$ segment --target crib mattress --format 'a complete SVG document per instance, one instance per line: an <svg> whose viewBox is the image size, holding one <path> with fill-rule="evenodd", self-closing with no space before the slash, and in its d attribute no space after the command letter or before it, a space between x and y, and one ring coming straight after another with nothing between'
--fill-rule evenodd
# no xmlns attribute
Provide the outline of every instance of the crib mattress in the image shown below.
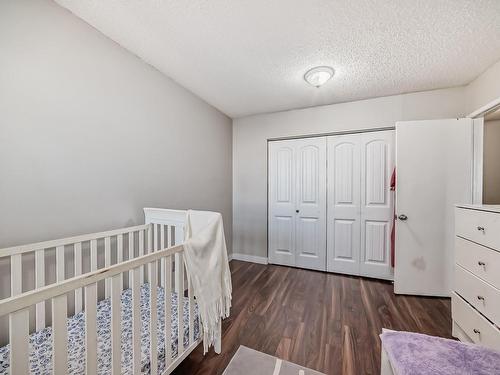
<svg viewBox="0 0 500 375"><path fill-rule="evenodd" d="M85 315L83 311L67 319L68 331L68 374L85 374ZM111 304L109 298L97 303L97 332L98 336L97 359L98 374L108 374L111 370ZM52 374L52 349L51 326L30 335L29 343L30 347L30 372L34 374ZM131 289L127 289L122 292L121 298L122 334L121 340L122 374L132 374L132 294ZM141 350L142 354L141 363L142 373L150 373L150 356L149 323L150 319L149 296L149 284L144 284L141 288L140 308L142 325L141 334ZM158 311L158 371L161 372L165 366L165 327L165 299L163 287L158 287L158 297L157 301ZM178 295L174 292L171 297L172 306L171 321L172 333L171 338L172 358L177 357L178 337ZM189 344L189 312L188 299L183 297L184 347ZM0 374L9 374L9 345L0 348ZM199 323L197 306L195 304L194 338L199 339Z"/></svg>

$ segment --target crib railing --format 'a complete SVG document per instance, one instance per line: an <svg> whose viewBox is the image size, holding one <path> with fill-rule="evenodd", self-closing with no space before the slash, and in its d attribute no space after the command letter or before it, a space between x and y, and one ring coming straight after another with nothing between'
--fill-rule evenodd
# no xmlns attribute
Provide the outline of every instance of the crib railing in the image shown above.
<svg viewBox="0 0 500 375"><path fill-rule="evenodd" d="M121 263L125 257L131 259L145 254L145 249L149 249L149 243L145 241L151 231L151 224L137 226L61 239L42 242L32 244L0 249L0 261L8 260L10 264L10 297L20 295L23 291L36 290L42 288L47 285L46 280L46 263L50 253L55 251L55 259L53 263L55 267L55 278L53 282L58 283L71 277L76 277L85 273L83 267L84 260L88 260L89 266L88 272L96 271L98 267L98 261L101 257L99 253L104 253L104 268L112 265L112 243L116 249L115 263ZM37 332L46 326L45 305L43 301L36 305L35 318ZM74 289L74 314L82 311L83 295L83 289ZM34 271L35 279L34 287L30 288L23 287L23 278L26 282L26 274ZM105 298L109 297L111 288L111 280L105 280ZM67 258L71 251L73 255L73 270L69 270ZM34 253L34 267L25 260ZM127 254L124 253L124 238L128 239ZM141 268L140 278L142 284L144 281L144 272ZM83 248L89 249L87 257L84 257ZM120 276L122 287L124 277Z"/></svg>
<svg viewBox="0 0 500 375"><path fill-rule="evenodd" d="M68 370L68 335L66 323L68 315L68 296L74 296L74 314L83 311L85 316L85 368L87 374L95 374L97 370L97 305L99 300L98 285L105 283L105 298L110 298L111 312L111 366L113 375L121 373L121 294L125 287L131 288L132 304L132 368L134 375L141 372L141 330L140 301L141 285L146 282L150 284L149 293L150 319L149 323L150 357L150 374L156 374L158 366L157 317L157 284L162 285L165 296L165 352L163 358L165 365L162 374L169 374L199 342L194 336L195 302L190 280L186 278L183 251L185 211L145 208L145 225L8 248L0 250L0 259L10 259L11 296L0 301L0 318L8 317L10 353L10 374L26 374L29 369L30 310L35 306L36 332L48 325L52 326L52 369L54 374L66 374ZM171 294L174 290L177 294L178 307L177 320L178 354L172 360L171 343ZM23 290L23 274L27 267L22 257L34 253L35 287L30 290ZM46 285L45 266L46 252L55 250L56 282ZM187 288L189 317L188 345L184 346L184 324L183 315L184 295ZM68 270L66 259L68 252L73 252L74 265L73 270ZM86 259L90 269L85 273L83 250L85 246L90 259ZM45 316L45 303L51 306L51 316ZM104 256L104 267L99 267L99 260ZM123 275L128 275L126 284Z"/></svg>
<svg viewBox="0 0 500 375"><path fill-rule="evenodd" d="M188 286L189 304L189 345L184 347L184 324L182 311L184 291L184 278L183 245L177 245L114 265L16 296L0 301L0 316L9 316L10 343L10 364L11 374L27 374L29 369L29 308L36 304L47 301L52 301L52 366L54 374L66 374L68 369L67 356L67 332L66 319L67 293L84 288L85 303L84 307L85 317L86 374L93 374L97 373L97 328L96 321L97 299L97 282L107 279L111 280L110 294L111 302L111 364L112 374L121 374L121 279L120 275L127 271L132 273L131 287L132 291L132 365L134 375L141 372L141 320L139 307L140 297L140 280L141 268L147 266L149 275L150 337L150 374L156 374L158 366L157 319L157 287L157 277L158 263L162 264L168 274L165 278L165 344L166 349L164 374L168 374L183 357L183 352L189 347L198 343L194 338L194 302L191 288ZM172 359L170 349L171 337L170 306L172 283L170 278L173 261L175 265L175 289L179 300L178 321L178 354L174 362Z"/></svg>

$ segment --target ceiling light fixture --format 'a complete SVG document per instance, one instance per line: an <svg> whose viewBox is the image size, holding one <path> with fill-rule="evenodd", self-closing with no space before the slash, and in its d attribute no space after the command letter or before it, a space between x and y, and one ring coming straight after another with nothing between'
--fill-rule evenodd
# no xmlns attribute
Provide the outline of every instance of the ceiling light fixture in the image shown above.
<svg viewBox="0 0 500 375"><path fill-rule="evenodd" d="M304 80L308 83L318 88L331 79L334 74L334 69L330 67L326 66L319 66L311 69L306 72L304 76Z"/></svg>

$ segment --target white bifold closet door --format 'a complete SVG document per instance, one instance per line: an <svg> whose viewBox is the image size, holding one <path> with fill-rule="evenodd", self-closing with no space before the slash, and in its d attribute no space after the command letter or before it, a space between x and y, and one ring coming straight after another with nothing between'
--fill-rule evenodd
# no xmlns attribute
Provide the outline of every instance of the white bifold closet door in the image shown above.
<svg viewBox="0 0 500 375"><path fill-rule="evenodd" d="M311 138L277 141L269 142L269 218L269 239L269 262L272 263L326 271L326 137Z"/></svg>
<svg viewBox="0 0 500 375"><path fill-rule="evenodd" d="M394 165L394 131L380 131L328 137L328 230L328 271L380 278L391 279L393 275L390 259L390 234L392 226L393 208L393 194L390 189L390 180Z"/></svg>

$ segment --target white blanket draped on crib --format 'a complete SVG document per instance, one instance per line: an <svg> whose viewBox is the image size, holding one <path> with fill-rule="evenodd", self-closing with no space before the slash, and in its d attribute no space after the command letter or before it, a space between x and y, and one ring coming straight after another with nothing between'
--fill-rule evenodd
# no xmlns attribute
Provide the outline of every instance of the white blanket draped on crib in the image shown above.
<svg viewBox="0 0 500 375"><path fill-rule="evenodd" d="M232 290L231 277L224 234L222 217L220 213L213 212L188 210L186 221L184 249L187 273L191 280L196 301L198 306L203 332L204 354L213 345L216 352L220 354L221 319L228 317L231 305L231 296Z"/></svg>

